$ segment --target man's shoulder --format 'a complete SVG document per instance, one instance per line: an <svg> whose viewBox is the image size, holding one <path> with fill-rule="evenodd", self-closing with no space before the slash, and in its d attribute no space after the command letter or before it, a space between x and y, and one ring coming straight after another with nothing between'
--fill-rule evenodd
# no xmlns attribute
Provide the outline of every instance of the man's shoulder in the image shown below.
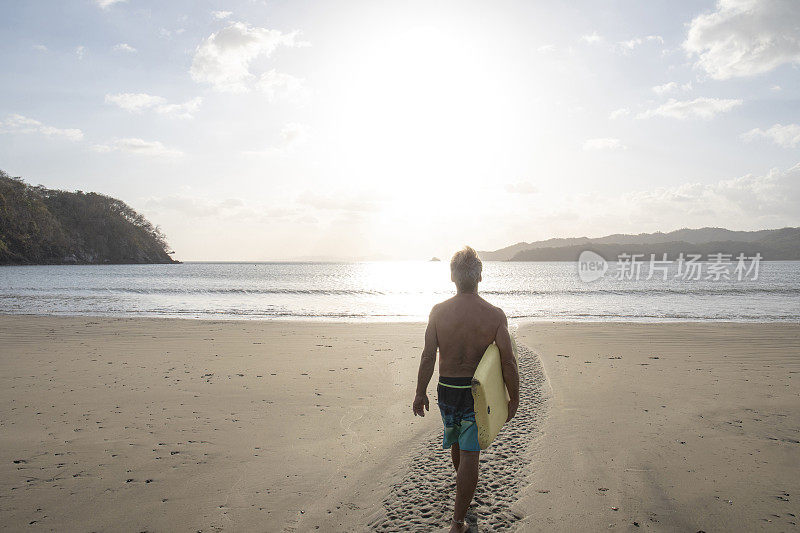
<svg viewBox="0 0 800 533"><path fill-rule="evenodd" d="M433 318L437 315L441 315L442 313L446 313L458 305L454 296L436 304L431 308L430 317ZM479 306L489 311L489 312L500 320L505 320L506 316L502 308L495 306L480 296Z"/></svg>
<svg viewBox="0 0 800 533"><path fill-rule="evenodd" d="M494 315L499 321L503 322L507 320L506 315L502 308L494 305L485 300L486 305L491 311Z"/></svg>
<svg viewBox="0 0 800 533"><path fill-rule="evenodd" d="M499 307L494 305L481 296L481 298L480 298L482 302L484 307L491 310L491 311L499 316L505 317L505 314L502 308Z"/></svg>
<svg viewBox="0 0 800 533"><path fill-rule="evenodd" d="M452 296L452 297L437 303L432 307L435 309L443 309L453 304L456 300L456 296Z"/></svg>
<svg viewBox="0 0 800 533"><path fill-rule="evenodd" d="M430 312L430 317L434 317L438 314L442 312L442 310L446 308L451 299L450 299L434 304Z"/></svg>

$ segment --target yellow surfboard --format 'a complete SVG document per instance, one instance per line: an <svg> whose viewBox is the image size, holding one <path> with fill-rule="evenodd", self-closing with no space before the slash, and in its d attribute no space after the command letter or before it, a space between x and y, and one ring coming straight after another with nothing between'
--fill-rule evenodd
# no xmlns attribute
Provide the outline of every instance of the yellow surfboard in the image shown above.
<svg viewBox="0 0 800 533"><path fill-rule="evenodd" d="M485 352L473 376L471 388L474 401L475 418L478 432L478 439L480 448L485 449L491 444L501 429L508 416L508 406L509 398L503 378L499 348L493 342ZM514 351L516 355L516 345Z"/></svg>

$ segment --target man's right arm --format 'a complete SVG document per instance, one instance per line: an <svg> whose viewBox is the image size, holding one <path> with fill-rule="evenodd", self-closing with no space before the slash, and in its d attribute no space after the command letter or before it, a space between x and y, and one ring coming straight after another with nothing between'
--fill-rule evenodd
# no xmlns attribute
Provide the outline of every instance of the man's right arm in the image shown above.
<svg viewBox="0 0 800 533"><path fill-rule="evenodd" d="M515 416L519 403L519 377L517 361L513 352L513 347L509 331L507 318L504 312L500 310L501 318L501 322L498 328L495 341L500 351L501 362L503 378L510 398L508 420L510 420Z"/></svg>
<svg viewBox="0 0 800 533"><path fill-rule="evenodd" d="M419 366L416 393L412 407L414 414L424 417L424 411L429 409L429 402L426 391L429 383L434 372L438 345L438 340L436 330L435 317L436 305L431 312L425 334L425 341Z"/></svg>

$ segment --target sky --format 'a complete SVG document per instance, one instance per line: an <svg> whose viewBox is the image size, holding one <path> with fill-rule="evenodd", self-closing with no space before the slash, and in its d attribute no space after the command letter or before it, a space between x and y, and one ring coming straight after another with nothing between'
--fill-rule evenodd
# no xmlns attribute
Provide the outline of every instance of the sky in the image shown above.
<svg viewBox="0 0 800 533"><path fill-rule="evenodd" d="M12 2L0 4L0 70L0 170L50 188L101 192L123 200L163 230L178 260L241 261L336 259L422 259L444 257L465 244L487 250L538 239L661 231L708 226L747 230L800 225L800 14L796 0L505 1L194 1L97 0Z"/></svg>

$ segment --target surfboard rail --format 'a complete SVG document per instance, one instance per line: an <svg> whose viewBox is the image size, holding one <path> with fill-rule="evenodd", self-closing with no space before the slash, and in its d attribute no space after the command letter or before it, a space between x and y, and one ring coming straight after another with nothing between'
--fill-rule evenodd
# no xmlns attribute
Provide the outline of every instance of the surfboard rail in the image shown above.
<svg viewBox="0 0 800 533"><path fill-rule="evenodd" d="M508 417L508 408L509 396L503 379L500 352L496 344L492 343L486 350L476 370L471 383L479 445L482 450L488 448L502 428Z"/></svg>

